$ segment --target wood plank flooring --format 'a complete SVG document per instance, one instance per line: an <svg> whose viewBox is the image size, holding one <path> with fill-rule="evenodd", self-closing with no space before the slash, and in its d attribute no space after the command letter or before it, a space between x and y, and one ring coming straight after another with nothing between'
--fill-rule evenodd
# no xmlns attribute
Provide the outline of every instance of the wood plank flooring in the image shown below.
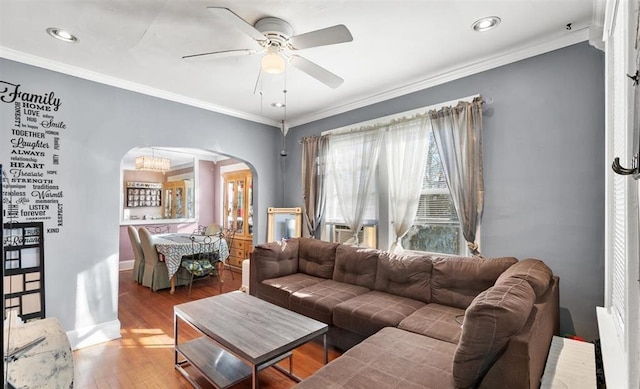
<svg viewBox="0 0 640 389"><path fill-rule="evenodd" d="M122 338L97 345L74 351L75 379L74 389L113 388L189 388L193 386L174 368L173 305L219 294L219 288L215 281L199 280L194 283L190 298L188 294L188 287L182 286L177 288L174 295L170 295L168 289L155 292L132 281L130 271L120 271L118 317L120 321ZM307 377L322 366L322 348L320 343L312 342L294 350L293 372L300 377ZM269 389L284 389L293 387L295 382L273 368L267 368L259 374L260 388ZM238 290L241 285L241 275L234 272L235 280L232 280L231 273L227 270L224 275L223 293ZM198 336L196 331L182 325L180 329L180 339L184 340ZM251 388L250 379L233 386L233 389ZM207 381L194 372L197 382L206 388L210 387ZM328 359L332 360L341 354L335 350L330 350ZM288 369L288 360L279 363Z"/></svg>

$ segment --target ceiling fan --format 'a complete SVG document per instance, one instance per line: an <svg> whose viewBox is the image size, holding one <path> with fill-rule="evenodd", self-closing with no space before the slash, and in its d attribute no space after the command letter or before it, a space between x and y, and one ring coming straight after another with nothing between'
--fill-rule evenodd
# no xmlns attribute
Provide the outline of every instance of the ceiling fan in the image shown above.
<svg viewBox="0 0 640 389"><path fill-rule="evenodd" d="M184 60L194 61L207 60L236 56L266 53L261 60L261 68L264 72L274 74L282 73L285 69L287 62L298 69L332 88L336 88L342 84L344 80L338 76L309 60L293 53L297 50L353 41L353 37L347 27L343 25L338 25L293 36L293 30L289 23L276 17L267 17L259 19L253 26L227 8L217 7L207 7L218 18L230 24L256 41L258 48L254 49L237 49L211 52L182 56Z"/></svg>

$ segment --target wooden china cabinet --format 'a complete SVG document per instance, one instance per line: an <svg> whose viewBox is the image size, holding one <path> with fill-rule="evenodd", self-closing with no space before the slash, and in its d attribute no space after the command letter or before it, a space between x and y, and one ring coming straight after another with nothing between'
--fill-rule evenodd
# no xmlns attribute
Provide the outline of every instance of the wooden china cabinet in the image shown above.
<svg viewBox="0 0 640 389"><path fill-rule="evenodd" d="M250 170L244 170L227 173L223 175L224 181L224 194L223 211L225 227L230 229L235 230L235 237L229 249L230 254L229 259L229 264L236 270L241 271L242 267L242 260L248 259L253 247L252 241L253 225L253 197L252 176Z"/></svg>
<svg viewBox="0 0 640 389"><path fill-rule="evenodd" d="M164 209L163 216L166 219L179 219L188 218L190 219L195 217L194 202L194 192L193 181L189 180L183 180L177 181L166 182L162 184L163 190L163 196L162 200Z"/></svg>

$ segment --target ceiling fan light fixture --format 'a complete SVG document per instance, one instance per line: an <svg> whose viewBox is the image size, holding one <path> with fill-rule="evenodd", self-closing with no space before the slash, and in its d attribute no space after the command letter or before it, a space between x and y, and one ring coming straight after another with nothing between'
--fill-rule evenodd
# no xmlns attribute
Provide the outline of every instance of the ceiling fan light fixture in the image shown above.
<svg viewBox="0 0 640 389"><path fill-rule="evenodd" d="M261 65L262 69L265 73L272 74L280 74L284 72L286 66L286 62L283 56L276 52L270 50L261 60Z"/></svg>
<svg viewBox="0 0 640 389"><path fill-rule="evenodd" d="M486 17L478 20L472 24L472 29L478 32L483 32L488 31L496 27L500 24L501 20L498 16L491 16L490 17Z"/></svg>

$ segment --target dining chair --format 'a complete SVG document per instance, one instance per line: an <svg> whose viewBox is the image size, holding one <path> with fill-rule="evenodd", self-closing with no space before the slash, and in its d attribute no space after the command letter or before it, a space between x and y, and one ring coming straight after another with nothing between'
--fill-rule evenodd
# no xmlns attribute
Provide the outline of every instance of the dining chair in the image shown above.
<svg viewBox="0 0 640 389"><path fill-rule="evenodd" d="M190 275L188 296L190 296L193 283L195 279L211 278L215 277L218 283L220 293L222 293L222 287L223 281L220 276L219 265L221 264L219 252L220 243L210 236L203 236L192 235L190 238L192 242L192 254L182 258L181 265Z"/></svg>
<svg viewBox="0 0 640 389"><path fill-rule="evenodd" d="M228 228L221 229L221 238L225 240L227 244L229 255L222 262L224 268L228 269L231 274L233 281L234 279L234 273L231 268L229 261L229 258L232 251L233 241L235 236L236 230Z"/></svg>
<svg viewBox="0 0 640 389"><path fill-rule="evenodd" d="M138 229L141 245L145 260L142 282L142 285L150 288L154 291L171 287L167 267L165 263L160 261L159 257L153 242L153 238L151 233L146 227L141 227Z"/></svg>
<svg viewBox="0 0 640 389"><path fill-rule="evenodd" d="M132 274L132 279L140 284L142 281L144 270L144 255L141 244L139 235L137 230L133 226L129 225L128 228L128 234L130 239L134 254L134 264Z"/></svg>
<svg viewBox="0 0 640 389"><path fill-rule="evenodd" d="M214 236L219 234L221 232L221 228L220 224L213 222L206 227L206 229L204 235L210 236Z"/></svg>
<svg viewBox="0 0 640 389"><path fill-rule="evenodd" d="M146 229L152 234L163 234L170 233L170 226L168 225L160 225L156 226L146 226Z"/></svg>

